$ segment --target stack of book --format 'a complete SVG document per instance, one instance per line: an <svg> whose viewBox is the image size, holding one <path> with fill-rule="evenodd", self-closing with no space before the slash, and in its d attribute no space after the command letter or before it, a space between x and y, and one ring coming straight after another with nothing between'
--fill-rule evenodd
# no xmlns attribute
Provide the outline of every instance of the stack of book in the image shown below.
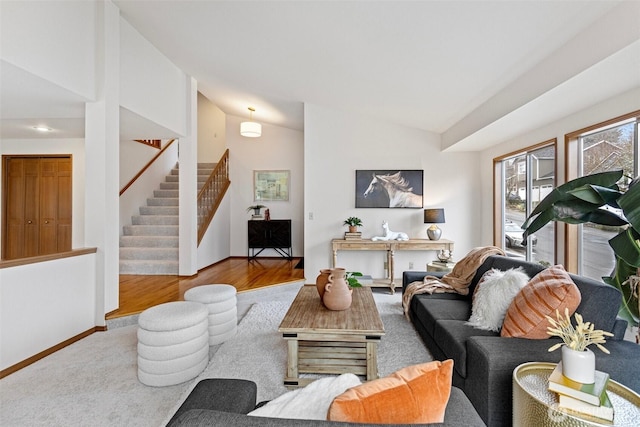
<svg viewBox="0 0 640 427"><path fill-rule="evenodd" d="M362 233L360 232L345 232L345 236L344 239L347 240L360 240L361 238Z"/></svg>
<svg viewBox="0 0 640 427"><path fill-rule="evenodd" d="M601 422L612 422L614 415L614 409L607 393L607 384L609 380L609 374L600 371L596 371L595 376L595 383L591 384L580 383L572 380L564 376L562 372L562 362L559 362L549 378L549 382L548 389L558 394L558 407L579 416L585 416L594 418Z"/></svg>

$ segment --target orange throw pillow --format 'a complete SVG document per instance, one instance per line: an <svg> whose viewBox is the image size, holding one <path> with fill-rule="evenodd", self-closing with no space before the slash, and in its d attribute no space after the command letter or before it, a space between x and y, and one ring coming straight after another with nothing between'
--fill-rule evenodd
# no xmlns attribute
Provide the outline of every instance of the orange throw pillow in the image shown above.
<svg viewBox="0 0 640 427"><path fill-rule="evenodd" d="M571 315L574 313L581 301L580 291L562 265L556 265L542 271L532 278L530 282L516 295L507 311L501 331L501 337L516 337L534 339L543 339L550 338L546 331L549 324L545 316L548 315L554 318L556 309L562 314L567 307Z"/></svg>
<svg viewBox="0 0 640 427"><path fill-rule="evenodd" d="M401 424L430 423L440 423L444 421L445 410L450 396L452 378L453 360L447 360L442 362L436 361L410 366L397 371L389 376L368 382L350 389L335 398L330 406L327 416L327 420L360 423Z"/></svg>

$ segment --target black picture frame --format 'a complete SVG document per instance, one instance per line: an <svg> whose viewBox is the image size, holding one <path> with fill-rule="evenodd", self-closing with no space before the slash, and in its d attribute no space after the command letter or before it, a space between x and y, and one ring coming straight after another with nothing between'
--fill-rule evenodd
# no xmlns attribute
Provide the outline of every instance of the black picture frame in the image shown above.
<svg viewBox="0 0 640 427"><path fill-rule="evenodd" d="M355 208L400 208L423 209L423 170L412 170L395 169L391 170L355 170Z"/></svg>

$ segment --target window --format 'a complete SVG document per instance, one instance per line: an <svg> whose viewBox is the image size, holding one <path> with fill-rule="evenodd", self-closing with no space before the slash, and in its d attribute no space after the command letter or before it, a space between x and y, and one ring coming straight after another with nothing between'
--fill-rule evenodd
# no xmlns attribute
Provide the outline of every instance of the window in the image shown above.
<svg viewBox="0 0 640 427"><path fill-rule="evenodd" d="M638 162L638 133L639 111L607 122L595 125L590 128L575 132L568 136L568 143L569 155L577 153L577 159L574 170L568 170L568 176L567 180L596 173L623 169L624 178L618 183L622 189L628 184L630 179L638 175L640 169ZM620 232L619 228L602 226L589 223L573 227L575 230L568 234L567 246L568 250L568 256L576 266L577 273L599 280L604 276L609 276L613 270L615 265L614 253L607 241Z"/></svg>
<svg viewBox="0 0 640 427"><path fill-rule="evenodd" d="M496 182L500 188L494 193L502 196L495 199L495 207L494 244L503 248L508 255L514 257L520 257L530 261L551 265L555 262L555 239L554 224L550 223L531 236L525 244L522 238L523 231L521 227L527 217L542 199L555 188L555 177L556 139L539 144L524 151L510 154L494 160Z"/></svg>

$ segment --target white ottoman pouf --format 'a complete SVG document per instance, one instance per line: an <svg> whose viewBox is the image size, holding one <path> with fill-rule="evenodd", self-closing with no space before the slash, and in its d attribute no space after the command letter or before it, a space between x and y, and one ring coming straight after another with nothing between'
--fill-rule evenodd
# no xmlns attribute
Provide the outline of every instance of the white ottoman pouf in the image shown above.
<svg viewBox="0 0 640 427"><path fill-rule="evenodd" d="M201 303L206 305L209 313L208 320L209 345L217 345L236 335L237 329L237 304L236 289L234 286L226 284L211 284L194 287L185 292L184 297L185 301L192 301Z"/></svg>
<svg viewBox="0 0 640 427"><path fill-rule="evenodd" d="M209 353L208 308L203 304L195 302L182 301L162 304L150 308L140 313L138 321L138 379L145 385L158 387L178 384L196 378L206 367L209 360Z"/></svg>

